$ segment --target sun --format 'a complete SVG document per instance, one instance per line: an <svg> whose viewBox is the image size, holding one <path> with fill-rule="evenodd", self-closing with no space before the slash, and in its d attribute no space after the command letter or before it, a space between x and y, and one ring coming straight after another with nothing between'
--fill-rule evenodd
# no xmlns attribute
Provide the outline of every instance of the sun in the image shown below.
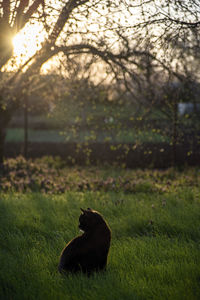
<svg viewBox="0 0 200 300"><path fill-rule="evenodd" d="M41 47L42 42L45 40L45 33L40 25L36 23L36 24L27 25L26 27L13 37L12 41L13 47L13 54L18 61L24 61L26 60L36 53Z"/></svg>
<svg viewBox="0 0 200 300"><path fill-rule="evenodd" d="M25 52L25 51L27 52L28 48L27 50L27 45L26 40L24 34L25 33L20 33L14 36L12 41L14 49L13 48L14 55L19 56Z"/></svg>

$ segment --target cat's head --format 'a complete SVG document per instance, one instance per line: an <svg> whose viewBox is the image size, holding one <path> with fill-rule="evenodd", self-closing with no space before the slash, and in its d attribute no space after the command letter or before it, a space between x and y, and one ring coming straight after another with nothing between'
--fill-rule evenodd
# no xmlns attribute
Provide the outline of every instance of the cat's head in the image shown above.
<svg viewBox="0 0 200 300"><path fill-rule="evenodd" d="M104 223L103 217L96 211L91 209L92 208L87 208L89 209L81 209L82 212L79 218L79 227L82 231L86 232L94 229L99 225Z"/></svg>

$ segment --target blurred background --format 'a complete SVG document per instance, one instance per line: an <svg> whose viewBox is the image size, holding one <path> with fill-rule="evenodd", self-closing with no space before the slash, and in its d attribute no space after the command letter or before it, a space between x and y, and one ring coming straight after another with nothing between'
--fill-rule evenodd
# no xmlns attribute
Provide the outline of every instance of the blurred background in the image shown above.
<svg viewBox="0 0 200 300"><path fill-rule="evenodd" d="M15 157L21 154L26 158L33 158L47 155L60 156L69 164L108 164L129 167L152 167L163 168L176 165L200 165L200 116L199 47L200 37L199 33L200 19L199 1L177 1L124 1L80 1L57 1L52 2L31 1L25 5L24 1L16 1L16 5L1 3L0 36L1 45L0 100L0 161L7 157Z"/></svg>

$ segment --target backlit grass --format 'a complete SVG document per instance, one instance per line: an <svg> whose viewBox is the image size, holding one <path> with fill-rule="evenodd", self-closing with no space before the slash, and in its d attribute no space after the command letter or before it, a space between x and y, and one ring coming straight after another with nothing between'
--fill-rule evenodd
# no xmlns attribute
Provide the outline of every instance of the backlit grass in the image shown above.
<svg viewBox="0 0 200 300"><path fill-rule="evenodd" d="M200 277L200 192L198 186L191 181L185 188L177 186L162 193L144 188L134 192L119 191L69 191L60 195L39 193L34 192L24 193L9 192L0 194L0 260L1 264L0 273L0 299L101 299L132 299L199 299L200 295L199 281ZM81 274L77 275L61 276L57 271L60 252L67 242L79 233L77 225L81 207L85 208L91 207L101 212L110 225L112 232L112 240L108 263L107 271L88 278Z"/></svg>

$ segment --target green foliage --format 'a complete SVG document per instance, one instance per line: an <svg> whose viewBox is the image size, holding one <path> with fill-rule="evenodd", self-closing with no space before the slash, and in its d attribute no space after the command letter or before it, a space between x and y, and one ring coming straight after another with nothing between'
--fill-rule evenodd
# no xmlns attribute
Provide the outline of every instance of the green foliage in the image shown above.
<svg viewBox="0 0 200 300"><path fill-rule="evenodd" d="M161 121L157 116L155 111L146 118L143 118L146 112L147 108L143 108L139 113L136 110L135 105L128 101L127 102L123 99L121 101L107 101L101 102L100 99L91 99L83 98L79 95L79 99L64 99L59 103L57 105L51 116L52 120L58 120L63 124L62 135L65 137L66 141L85 142L95 142L136 143L152 142L156 143L161 142L169 142L170 140L168 132L163 130L161 131L166 124L165 118ZM158 124L154 124L156 120Z"/></svg>
<svg viewBox="0 0 200 300"><path fill-rule="evenodd" d="M179 164L179 155L182 163L186 156L187 163L190 159L194 162L200 143L199 134L200 124L197 112L184 115L179 114L178 107L178 103L182 101L180 97L176 98L170 97L175 94L174 90L168 91L169 95L164 91L160 98L159 103L156 102L151 105L146 102L136 105L135 100L130 97L123 95L117 99L117 96L109 97L109 89L105 86L96 86L89 81L83 81L79 80L74 82L66 81L68 86L65 94L63 93L56 103L48 118L33 116L30 117L28 136L29 141L35 143L39 142L42 143L50 142L57 143L76 143L76 150L68 154L69 158L73 164L79 161L78 156L87 165L91 163L93 157L96 159L95 147L92 146L97 143L104 144L112 151L115 158L115 162L119 162L125 163L139 151L143 154L144 159L148 157L146 165L155 165L155 157L159 156L160 160L165 161L165 165L174 165ZM24 133L22 127L21 130L14 119L11 129L7 129L6 142L23 142L24 138ZM161 100L167 96L164 102ZM113 86L110 91L114 92ZM158 165L163 167L163 163Z"/></svg>
<svg viewBox="0 0 200 300"><path fill-rule="evenodd" d="M200 258L199 253L200 231L199 226L200 212L199 208L200 202L200 174L198 169L187 169L182 172L172 169L163 171L151 170L131 170L108 168L97 169L93 168L66 168L61 160L47 157L42 160L26 161L21 158L6 161L4 173L1 177L1 188L6 189L2 184L7 177L7 192L1 191L0 196L0 259L1 263L0 278L0 299L64 299L117 299L172 299L199 299L200 295L199 281L200 275ZM101 212L110 225L112 232L112 240L108 263L107 271L88 278L81 274L62 276L58 273L57 268L60 252L67 242L79 233L78 228L78 219L80 212L80 207L91 207ZM44 180L51 178L51 183L46 190L38 184L40 176ZM32 183L36 184L31 188L27 183L27 179L32 173ZM65 181L65 187L63 191L54 188ZM21 177L21 190L16 184Z"/></svg>

